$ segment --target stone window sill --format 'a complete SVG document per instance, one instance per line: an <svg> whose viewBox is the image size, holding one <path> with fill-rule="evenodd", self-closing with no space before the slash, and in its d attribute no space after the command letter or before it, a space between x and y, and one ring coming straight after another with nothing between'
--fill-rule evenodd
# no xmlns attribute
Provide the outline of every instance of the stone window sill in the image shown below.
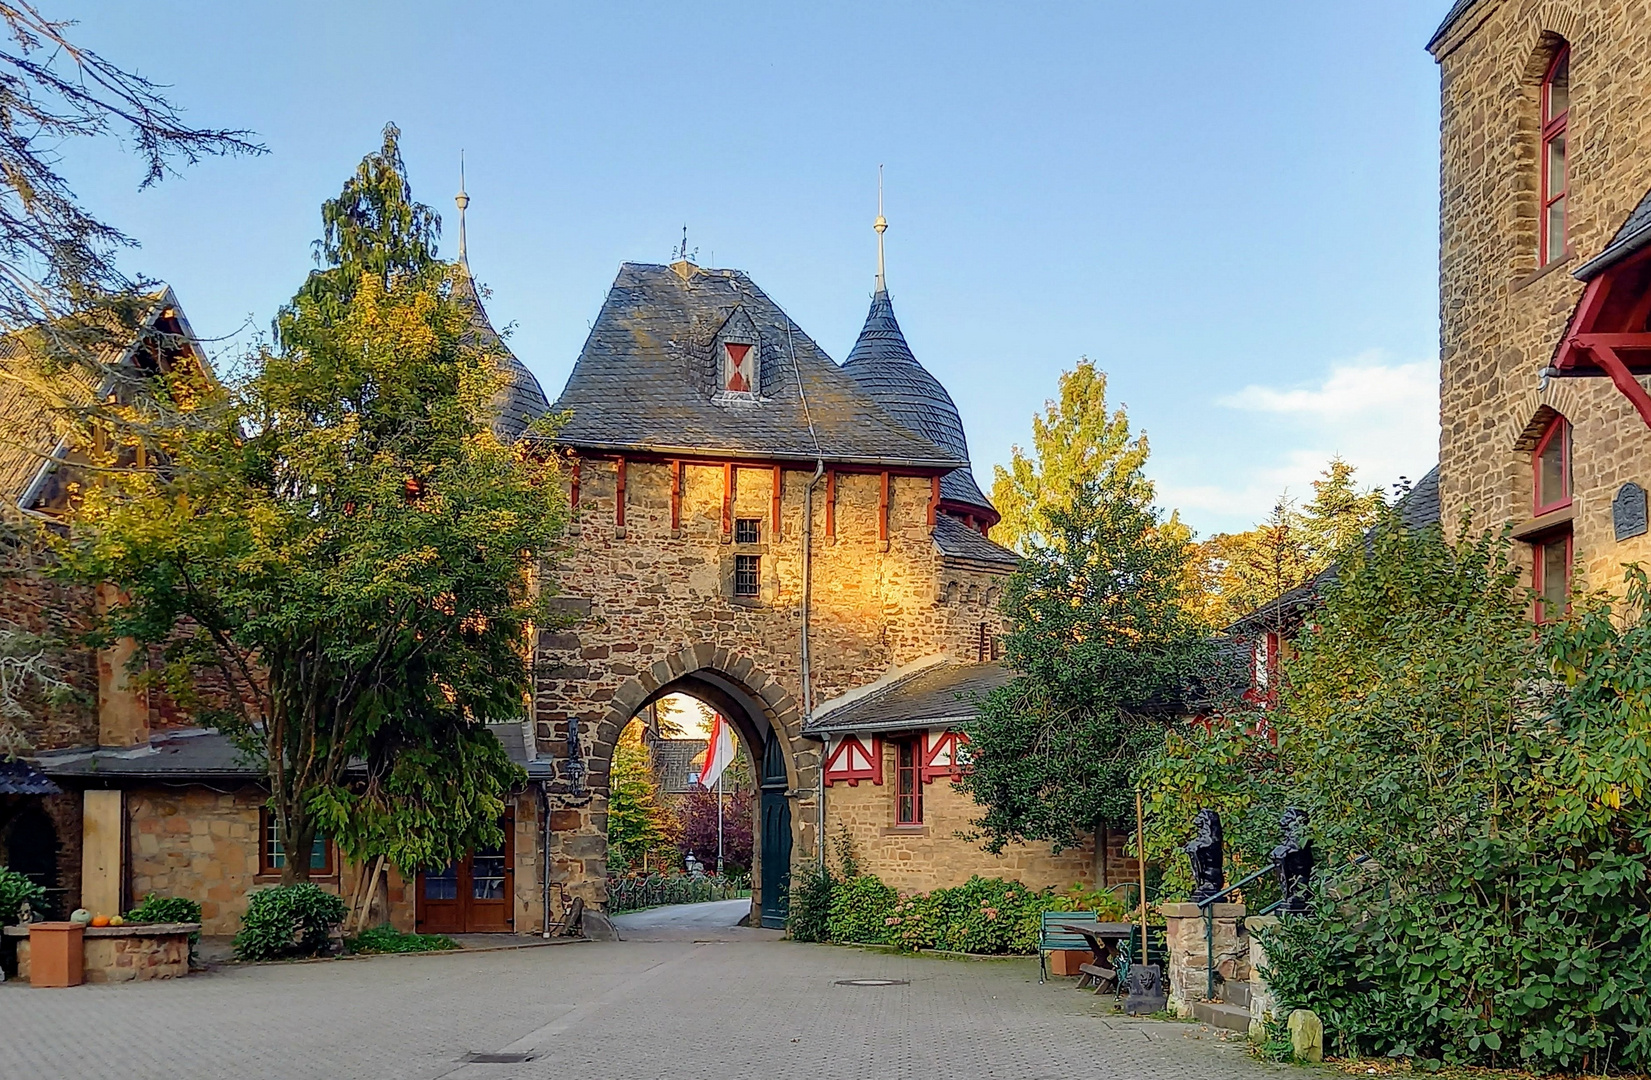
<svg viewBox="0 0 1651 1080"><path fill-rule="evenodd" d="M929 829L927 825L897 825L884 828L882 835L887 836L912 836L925 837L929 835Z"/></svg>
<svg viewBox="0 0 1651 1080"><path fill-rule="evenodd" d="M253 876L253 885L278 885L281 881L281 873L260 873ZM336 873L326 875L312 874L309 880L313 883L327 885L338 885L340 876Z"/></svg>
<svg viewBox="0 0 1651 1080"><path fill-rule="evenodd" d="M1575 248L1568 247L1561 257L1521 277L1517 278L1510 284L1509 289L1510 294L1518 293L1531 285L1555 272L1568 266L1574 261L1576 254Z"/></svg>

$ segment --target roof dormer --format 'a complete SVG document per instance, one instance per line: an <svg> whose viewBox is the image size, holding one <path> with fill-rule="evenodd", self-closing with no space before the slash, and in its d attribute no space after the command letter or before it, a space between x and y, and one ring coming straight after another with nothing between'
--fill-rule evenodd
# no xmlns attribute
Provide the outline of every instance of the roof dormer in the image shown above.
<svg viewBox="0 0 1651 1080"><path fill-rule="evenodd" d="M735 308L716 335L713 348L713 358L717 371L716 398L737 401L754 401L760 399L762 383L762 354L761 339L754 321L744 307Z"/></svg>

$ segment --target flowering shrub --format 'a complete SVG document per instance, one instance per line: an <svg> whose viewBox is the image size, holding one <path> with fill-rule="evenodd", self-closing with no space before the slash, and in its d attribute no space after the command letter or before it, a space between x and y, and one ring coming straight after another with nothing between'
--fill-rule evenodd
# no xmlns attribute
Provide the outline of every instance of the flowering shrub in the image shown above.
<svg viewBox="0 0 1651 1080"><path fill-rule="evenodd" d="M840 943L879 944L887 942L893 929L890 919L898 898L894 890L873 875L856 875L838 883L832 891L828 921L829 940Z"/></svg>
<svg viewBox="0 0 1651 1080"><path fill-rule="evenodd" d="M1048 889L1037 892L1018 882L977 877L960 886L904 897L873 875L861 874L836 882L831 890L830 913L826 929L830 941L845 944L891 944L910 951L925 949L991 954L1029 954L1036 951L1042 912L1071 909L1071 899Z"/></svg>

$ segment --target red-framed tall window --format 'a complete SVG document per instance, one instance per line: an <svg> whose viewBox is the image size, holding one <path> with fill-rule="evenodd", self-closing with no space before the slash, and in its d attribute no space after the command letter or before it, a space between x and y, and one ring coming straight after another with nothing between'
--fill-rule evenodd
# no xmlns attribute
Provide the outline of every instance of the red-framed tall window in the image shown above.
<svg viewBox="0 0 1651 1080"><path fill-rule="evenodd" d="M1572 498L1571 426L1564 416L1556 416L1539 441L1533 455L1533 508L1536 515L1548 513L1570 505Z"/></svg>
<svg viewBox="0 0 1651 1080"><path fill-rule="evenodd" d="M922 825L923 821L923 793L920 773L922 756L919 745L919 737L902 738L895 743L896 767L895 797L896 801L896 824L902 826Z"/></svg>
<svg viewBox="0 0 1651 1080"><path fill-rule="evenodd" d="M1571 582L1571 569L1574 556L1572 530L1566 528L1533 542L1533 587L1537 595L1535 616L1538 623L1545 623L1562 617L1568 605Z"/></svg>
<svg viewBox="0 0 1651 1080"><path fill-rule="evenodd" d="M1565 253L1568 182L1567 126L1570 102L1569 79L1570 46L1564 44L1557 52L1544 77L1541 87L1541 214L1539 222L1539 264L1543 265L1562 257Z"/></svg>

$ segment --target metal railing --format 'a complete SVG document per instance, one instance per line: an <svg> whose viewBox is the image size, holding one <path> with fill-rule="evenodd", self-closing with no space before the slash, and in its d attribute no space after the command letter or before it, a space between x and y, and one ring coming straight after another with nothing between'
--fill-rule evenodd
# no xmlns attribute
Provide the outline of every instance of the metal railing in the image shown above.
<svg viewBox="0 0 1651 1080"><path fill-rule="evenodd" d="M692 874L650 874L641 876L609 877L607 912L615 914L674 904L698 903L747 897L751 894L749 877L736 875Z"/></svg>
<svg viewBox="0 0 1651 1080"><path fill-rule="evenodd" d="M1269 863L1236 883L1227 886L1203 900L1194 902L1200 908L1205 925L1207 985L1206 1000L1213 1000L1215 992L1215 966L1213 960L1213 932L1214 926L1213 905L1229 896L1237 890L1276 870L1280 864L1276 860ZM1266 909L1270 912L1283 898Z"/></svg>

